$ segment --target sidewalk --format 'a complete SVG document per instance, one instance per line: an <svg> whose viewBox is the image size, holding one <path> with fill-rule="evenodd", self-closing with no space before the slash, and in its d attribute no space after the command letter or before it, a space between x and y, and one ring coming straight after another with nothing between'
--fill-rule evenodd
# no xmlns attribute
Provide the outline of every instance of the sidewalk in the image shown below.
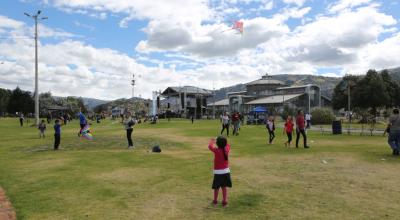
<svg viewBox="0 0 400 220"><path fill-rule="evenodd" d="M311 126L311 128L306 130L317 131L318 131L324 134L332 134L332 128L329 128L325 126L323 127L317 125L315 126ZM351 128L350 130L350 134L355 135L353 134L362 135L371 135L371 130L368 128L364 129L364 130L357 128ZM375 129L372 131L372 135L383 135L384 131L383 129ZM346 135L349 133L349 129L346 127L342 127L342 135Z"/></svg>

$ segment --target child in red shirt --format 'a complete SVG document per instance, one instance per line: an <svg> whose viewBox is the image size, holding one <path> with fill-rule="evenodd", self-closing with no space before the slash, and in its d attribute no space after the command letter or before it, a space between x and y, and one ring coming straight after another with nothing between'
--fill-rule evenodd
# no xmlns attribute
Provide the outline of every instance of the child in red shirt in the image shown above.
<svg viewBox="0 0 400 220"><path fill-rule="evenodd" d="M214 196L213 203L215 206L218 202L217 201L219 192L219 188L222 188L223 199L222 204L225 207L227 204L227 187L232 187L228 158L228 155L230 151L230 146L227 142L227 138L220 136L216 139L211 139L208 146L209 150L214 153L214 177L212 187L214 190ZM217 147L214 147L216 143Z"/></svg>
<svg viewBox="0 0 400 220"><path fill-rule="evenodd" d="M292 135L294 124L292 120L292 117L290 116L289 115L284 125L284 135L286 132L287 138L288 136L288 140L289 141L285 142L285 146L287 147L289 146L290 148L290 144L292 140Z"/></svg>

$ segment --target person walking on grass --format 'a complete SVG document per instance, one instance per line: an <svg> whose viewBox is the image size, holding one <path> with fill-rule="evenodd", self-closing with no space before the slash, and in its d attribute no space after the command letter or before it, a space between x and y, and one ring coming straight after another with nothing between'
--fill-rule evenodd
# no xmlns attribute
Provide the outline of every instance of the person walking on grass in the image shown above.
<svg viewBox="0 0 400 220"><path fill-rule="evenodd" d="M232 134L237 136L238 135L239 135L238 129L239 129L240 118L240 114L236 111L232 116L233 131Z"/></svg>
<svg viewBox="0 0 400 220"><path fill-rule="evenodd" d="M286 148L287 147L290 147L290 144L292 140L292 133L294 125L292 118L292 116L288 116L286 121L284 125L284 129L283 133L285 134L286 133L288 139L285 143Z"/></svg>
<svg viewBox="0 0 400 220"><path fill-rule="evenodd" d="M222 124L221 136L226 128L227 137L229 137L229 127L230 121L229 117L225 111L224 114L221 118Z"/></svg>
<svg viewBox="0 0 400 220"><path fill-rule="evenodd" d="M274 120L272 116L271 116L267 119L266 126L267 130L269 134L269 144L272 144L273 140L275 137L274 130L275 132L275 127Z"/></svg>
<svg viewBox="0 0 400 220"><path fill-rule="evenodd" d="M61 139L61 127L60 120L58 119L55 120L54 131L55 131L54 135L55 139L54 144L54 150L58 150L59 148L60 143Z"/></svg>
<svg viewBox="0 0 400 220"><path fill-rule="evenodd" d="M220 136L216 139L211 139L208 146L209 150L213 152L214 156L214 176L212 186L213 191L214 189L214 195L212 203L213 205L217 205L218 201L219 189L222 188L222 196L223 194L222 207L226 207L228 203L227 196L228 192L227 191L227 187L232 187L232 183L230 175L229 162L228 156L230 151L230 146L227 142L227 138Z"/></svg>
<svg viewBox="0 0 400 220"><path fill-rule="evenodd" d="M127 136L128 144L128 149L134 149L132 138L133 127L136 123L134 119L131 118L133 117L127 116L126 115L126 120L124 122L125 127Z"/></svg>
<svg viewBox="0 0 400 220"><path fill-rule="evenodd" d="M46 125L45 120L42 120L40 124L38 126L39 132L39 136L40 138L44 138L45 136Z"/></svg>
<svg viewBox="0 0 400 220"><path fill-rule="evenodd" d="M306 128L309 129L311 128L311 117L312 117L310 113L308 113L305 115L305 119L307 124L306 123Z"/></svg>
<svg viewBox="0 0 400 220"><path fill-rule="evenodd" d="M19 119L20 123L21 128L23 125L24 120L24 116L23 113L20 113Z"/></svg>
<svg viewBox="0 0 400 220"><path fill-rule="evenodd" d="M80 109L79 113L78 117L79 115L80 127L80 132L79 130L78 136L81 136L81 132L83 128L87 125L87 121L85 116L82 112Z"/></svg>
<svg viewBox="0 0 400 220"><path fill-rule="evenodd" d="M309 146L307 144L307 138L305 130L305 122L304 115L302 111L303 110L298 110L298 112L296 118L296 148L298 148L298 144L300 137L301 134L303 138L303 145L305 149L309 148Z"/></svg>
<svg viewBox="0 0 400 220"><path fill-rule="evenodd" d="M400 152L400 120L399 109L393 109L393 114L389 117L389 121L388 125L389 131L388 143L392 150L392 154L395 156L398 156Z"/></svg>

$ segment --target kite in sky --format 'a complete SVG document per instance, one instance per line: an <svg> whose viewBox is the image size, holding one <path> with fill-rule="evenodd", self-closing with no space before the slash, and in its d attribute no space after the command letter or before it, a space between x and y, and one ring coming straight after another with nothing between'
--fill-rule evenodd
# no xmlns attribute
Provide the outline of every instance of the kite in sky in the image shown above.
<svg viewBox="0 0 400 220"><path fill-rule="evenodd" d="M93 136L90 130L90 129L89 125L86 125L85 127L80 130L81 135L83 136L80 136L88 140L93 140Z"/></svg>
<svg viewBox="0 0 400 220"><path fill-rule="evenodd" d="M243 34L244 29L244 25L242 21L234 21L232 27L229 29L222 31L221 33L232 30L236 30L237 31L241 34Z"/></svg>

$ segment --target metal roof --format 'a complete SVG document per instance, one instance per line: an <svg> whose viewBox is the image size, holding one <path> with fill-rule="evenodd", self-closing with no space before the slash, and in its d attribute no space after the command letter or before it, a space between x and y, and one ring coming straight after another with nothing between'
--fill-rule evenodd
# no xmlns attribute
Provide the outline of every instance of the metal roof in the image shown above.
<svg viewBox="0 0 400 220"><path fill-rule="evenodd" d="M212 95L212 91L196 87L192 86L185 86L181 87L169 87L162 92L162 95L171 95L175 93L179 93L196 94L200 94L210 96Z"/></svg>
<svg viewBox="0 0 400 220"><path fill-rule="evenodd" d="M275 85L273 84L277 85L275 84L281 85L285 85L285 83L281 81L277 80L269 79L258 79L260 80L256 80L248 83L245 85L264 85L268 84Z"/></svg>
<svg viewBox="0 0 400 220"><path fill-rule="evenodd" d="M284 87L280 87L275 90L279 90L294 89L299 88L314 87L320 87L314 84L308 84L306 85L292 86Z"/></svg>
<svg viewBox="0 0 400 220"><path fill-rule="evenodd" d="M299 94L279 95L270 96L254 100L246 103L246 104L250 105L263 104L273 104L282 103L290 100L291 99L298 97L306 93L301 93Z"/></svg>
<svg viewBox="0 0 400 220"><path fill-rule="evenodd" d="M209 106L228 106L229 104L229 99L224 99L220 100L215 102L216 103L212 102L206 105Z"/></svg>

